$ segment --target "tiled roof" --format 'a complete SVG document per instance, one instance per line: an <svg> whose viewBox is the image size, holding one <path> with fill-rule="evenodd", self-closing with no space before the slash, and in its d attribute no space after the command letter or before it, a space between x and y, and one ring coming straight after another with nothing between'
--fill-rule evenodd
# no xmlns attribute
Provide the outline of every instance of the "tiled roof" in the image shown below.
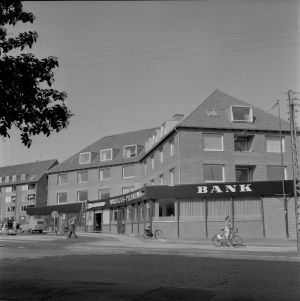
<svg viewBox="0 0 300 301"><path fill-rule="evenodd" d="M216 89L212 94L208 96L204 102L202 103L177 126L180 127L203 128L220 129L239 129L243 130L247 129L252 130L279 131L279 121L277 117L254 106L231 96ZM231 105L244 106L252 106L254 121L253 123L231 122L229 116L229 110ZM283 131L289 131L289 124L286 120L281 120L281 126ZM277 109L274 109L274 113L277 114Z"/></svg>
<svg viewBox="0 0 300 301"><path fill-rule="evenodd" d="M57 159L53 159L51 160L39 161L28 163L16 165L0 167L0 177L2 177L2 183L0 183L1 186L6 185L17 184L26 182L35 182L39 180L43 174L58 163ZM25 181L21 181L21 175L23 174L27 175ZM5 179L6 176L10 176L10 181L6 184ZM13 176L16 175L18 179L14 182L12 182L12 176Z"/></svg>
<svg viewBox="0 0 300 301"><path fill-rule="evenodd" d="M134 163L139 161L142 156L144 152L144 145L147 138L151 136L155 130L154 128L151 129L141 130L113 135L104 137L92 144L83 149L58 165L51 169L48 173L54 173L75 170L94 168L104 166L109 166L122 164L129 163ZM129 145L137 145L137 157L131 158L123 158L123 147ZM113 149L113 159L109 161L100 161L100 150L107 149L111 148ZM79 164L79 153L90 152L92 153L91 159L91 163L85 164Z"/></svg>

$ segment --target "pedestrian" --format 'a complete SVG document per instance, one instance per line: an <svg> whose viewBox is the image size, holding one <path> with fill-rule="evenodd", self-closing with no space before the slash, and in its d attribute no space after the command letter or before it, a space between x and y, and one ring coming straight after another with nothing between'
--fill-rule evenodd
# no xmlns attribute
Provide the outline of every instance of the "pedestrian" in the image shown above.
<svg viewBox="0 0 300 301"><path fill-rule="evenodd" d="M77 238L76 231L75 233L76 223L76 218L74 215L74 217L68 220L68 226L69 230L68 237L69 239L72 235L73 234L75 238Z"/></svg>

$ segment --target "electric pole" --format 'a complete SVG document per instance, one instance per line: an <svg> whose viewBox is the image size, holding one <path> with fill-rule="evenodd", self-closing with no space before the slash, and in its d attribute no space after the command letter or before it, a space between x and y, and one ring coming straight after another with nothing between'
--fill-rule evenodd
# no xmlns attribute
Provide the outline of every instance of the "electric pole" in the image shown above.
<svg viewBox="0 0 300 301"><path fill-rule="evenodd" d="M288 93L289 118L290 122L291 139L292 155L293 176L294 192L295 209L296 221L296 227L297 249L297 253L300 254L300 203L299 199L300 193L300 178L298 161L297 146L297 128L295 122L295 106L297 106L294 101L299 101L295 97L296 92L289 90Z"/></svg>

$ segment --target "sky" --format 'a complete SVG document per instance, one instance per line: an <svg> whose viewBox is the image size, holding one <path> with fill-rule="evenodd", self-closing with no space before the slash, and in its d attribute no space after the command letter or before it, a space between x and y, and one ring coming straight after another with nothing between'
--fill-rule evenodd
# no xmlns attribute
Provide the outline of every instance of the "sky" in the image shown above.
<svg viewBox="0 0 300 301"><path fill-rule="evenodd" d="M74 115L70 120L70 126L59 133L53 133L50 137L34 136L32 145L29 149L22 145L19 132L13 128L10 139L0 138L0 166L13 165L41 160L56 159L61 162L102 137L124 132L155 127L172 118L174 114L188 115L216 89L268 111L279 98L282 118L287 119L287 90L300 91L299 70L300 2L296 0L205 0L197 1L23 1L24 10L33 12L36 18L33 24L19 24L14 31L36 30L39 35L37 42L30 51L38 57L58 56L60 66L55 69L55 88L67 92L66 104ZM277 114L276 108L270 113Z"/></svg>

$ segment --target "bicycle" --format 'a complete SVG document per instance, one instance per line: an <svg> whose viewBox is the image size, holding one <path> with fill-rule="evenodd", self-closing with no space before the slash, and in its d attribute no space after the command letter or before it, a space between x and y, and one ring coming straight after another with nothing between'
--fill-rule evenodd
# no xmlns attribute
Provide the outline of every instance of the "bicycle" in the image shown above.
<svg viewBox="0 0 300 301"><path fill-rule="evenodd" d="M143 234L143 238L146 239L155 237L157 239L163 238L163 233L162 231L158 229L152 230L152 227L149 227L145 229Z"/></svg>
<svg viewBox="0 0 300 301"><path fill-rule="evenodd" d="M68 227L60 228L56 228L56 227L52 229L52 232L54 232L56 236L67 236L68 234Z"/></svg>
<svg viewBox="0 0 300 301"><path fill-rule="evenodd" d="M223 228L217 232L212 238L212 243L213 241L214 246L218 247L223 246L228 246L239 247L243 245L243 238L235 234L238 232L238 229L236 228L232 230L228 237L229 238L225 238L224 231L225 229Z"/></svg>

